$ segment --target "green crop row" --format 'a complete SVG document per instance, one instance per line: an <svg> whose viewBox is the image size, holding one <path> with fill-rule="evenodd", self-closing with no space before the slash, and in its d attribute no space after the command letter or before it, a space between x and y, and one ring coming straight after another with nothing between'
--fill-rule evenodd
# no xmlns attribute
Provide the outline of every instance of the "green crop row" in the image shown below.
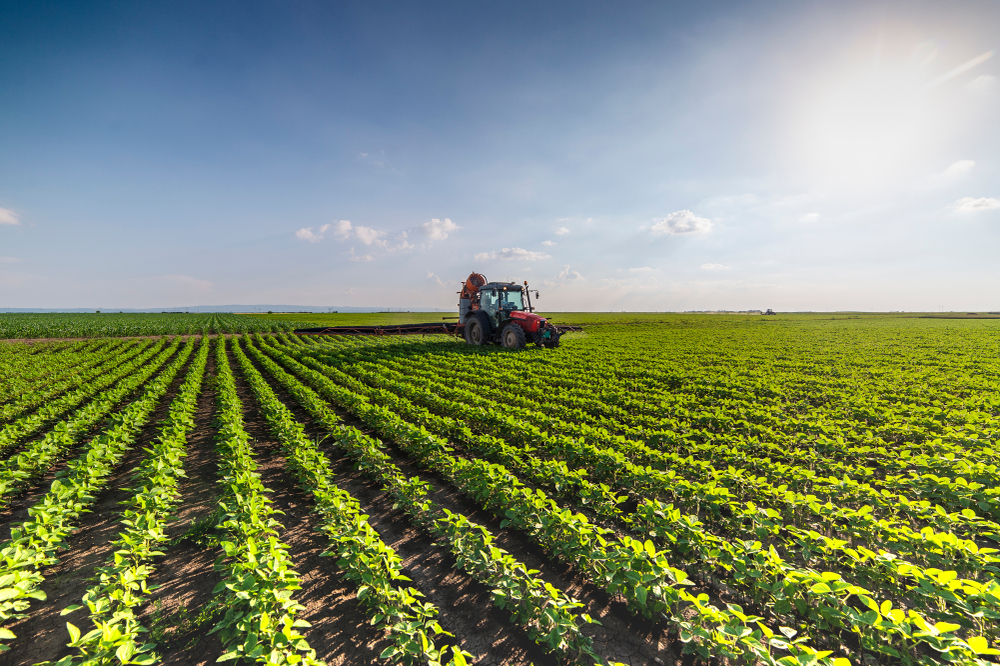
<svg viewBox="0 0 1000 666"><path fill-rule="evenodd" d="M187 435L194 426L193 415L201 388L211 343L204 339L159 431L159 436L149 448L132 481L132 494L118 520L124 527L112 545L113 553L104 566L96 570L97 581L87 589L80 605L70 605L62 611L63 616L85 607L95 628L84 634L74 625L67 622L71 646L79 652L59 660L55 666L69 666L73 664L113 664L116 660L123 664L153 664L159 660L152 651L156 645L143 639L146 633L135 613L148 594L147 581L154 570L153 559L162 554L157 547L167 540L165 526L180 500L177 485L182 476Z"/></svg>
<svg viewBox="0 0 1000 666"><path fill-rule="evenodd" d="M556 653L573 659L575 663L605 663L592 650L591 640L580 632L580 623L595 622L587 615L578 616L576 610L583 605L535 576L538 572L530 569L494 544L495 538L486 528L439 506L427 497L428 485L416 477L408 478L403 475L375 440L342 423L315 392L284 371L271 360L250 345L251 353L286 390L336 437L339 445L357 460L362 471L378 479L387 491L424 529L447 542L460 567L474 578L493 588L494 602L500 607L512 611L512 618L527 629L530 638Z"/></svg>
<svg viewBox="0 0 1000 666"><path fill-rule="evenodd" d="M82 453L68 463L66 471L52 482L50 490L28 510L30 518L12 528L11 538L0 546L0 641L12 640L15 636L7 626L10 621L25 617L32 599L45 599L44 592L38 588L44 580L42 570L58 561L56 553L66 546L65 540L77 526L80 517L89 510L97 493L134 441L191 352L193 339L161 374L148 384L136 400L115 415L107 429L88 443ZM0 652L10 648L4 642L0 646Z"/></svg>
<svg viewBox="0 0 1000 666"><path fill-rule="evenodd" d="M16 447L21 441L42 429L46 424L68 412L120 379L139 368L162 348L166 341L162 340L155 344L149 343L137 346L115 361L115 366L113 371L96 375L77 389L54 400L38 410L4 426L0 433L0 453L7 453Z"/></svg>
<svg viewBox="0 0 1000 666"><path fill-rule="evenodd" d="M330 539L339 564L346 571L346 577L359 585L358 598L365 606L373 623L388 632L393 644L385 649L380 656L394 663L435 665L447 663L462 666L470 655L455 645L438 648L434 642L450 636L437 621L438 608L418 599L423 596L417 589L401 585L410 580L402 572L401 559L381 539L361 512L358 501L333 484L329 460L305 435L303 427L277 398L258 371L251 365L238 343L234 343L233 352L263 412L265 420L285 451L288 463L301 488L314 498L317 512L324 518L323 529Z"/></svg>
<svg viewBox="0 0 1000 666"><path fill-rule="evenodd" d="M74 446L88 430L113 411L121 401L133 393L145 382L174 354L180 343L179 339L147 363L142 363L161 346L154 347L149 353L118 369L110 376L96 380L97 386L89 386L73 399L78 402L93 394L99 394L99 398L88 403L67 418L56 424L45 436L28 444L25 449L0 463L0 506L6 503L11 495L29 483ZM121 377L112 389L101 392L101 388ZM119 414L111 414L112 422Z"/></svg>
<svg viewBox="0 0 1000 666"><path fill-rule="evenodd" d="M278 513L267 496L268 490L261 482L252 453L252 443L243 426L243 406L236 390L235 380L227 358L225 337L217 338L217 423L216 440L223 494L219 501L220 518L219 526L224 532L223 548L226 556L215 565L225 573L225 578L215 587L214 594L225 591L232 602L210 633L218 633L225 650L219 661L246 659L268 664L322 664L299 629L310 626L308 622L295 617L304 607L293 599L294 591L301 589L298 574L293 570L287 547L279 538L280 523L272 516Z"/></svg>
<svg viewBox="0 0 1000 666"><path fill-rule="evenodd" d="M805 625L828 631L850 630L858 634L865 648L891 655L905 654L909 636L896 636L884 626L857 622L860 612L844 605L843 597L857 596L868 610L881 608L868 591L843 581L839 575L819 572L796 568L783 560L773 548L761 550L760 542L727 542L701 531L701 541L711 543L698 553L704 557L686 562L696 571L724 568L728 572L739 570L756 572L754 576L736 575L735 589L747 588L759 608L762 594L767 603L766 607L778 616L797 611ZM923 575L920 568L898 562L888 579L919 578L922 583L915 589L940 601L951 599L971 618L995 615L994 602L998 588L977 586L973 581L957 581L945 589L935 586L935 575ZM443 421L424 414L391 393L373 391L343 376L339 371L328 369L328 375L338 376L352 388L401 414L416 417L420 423L433 429ZM651 533L674 541L691 538L668 528L662 523ZM473 420L485 414L481 403L477 408L462 407L453 415ZM494 461L498 450L490 443L476 442L475 451ZM958 637L933 635L933 645L958 641L958 651L965 645ZM526 467L509 448L502 456L505 464L513 462L522 470ZM649 529L649 519L639 522L632 516L624 519L644 532ZM837 595L817 582L834 581L841 594ZM569 488L580 479L575 475L561 482L562 488ZM911 618L919 630L927 623L918 613ZM553 482L559 489L560 481L551 477L551 472L538 481ZM443 423L443 429L451 434L460 433L454 426ZM522 445L520 459L533 458ZM429 393L429 402L448 403ZM968 596L962 592L973 587L977 588ZM508 421L500 421L508 429L514 426ZM368 383L378 383L377 379L367 376ZM365 375L365 370L355 369L354 374ZM942 626L962 627L942 621ZM905 565L907 576L899 576ZM464 441L471 442L475 439L466 436ZM683 527L684 523L678 523L673 527ZM730 576L729 585L735 585ZM585 495L584 502L592 499Z"/></svg>
<svg viewBox="0 0 1000 666"><path fill-rule="evenodd" d="M273 349L272 353L321 392L324 397L348 409L364 422L394 441L423 464L448 478L455 486L488 509L505 518L504 522L528 533L546 550L574 564L592 580L612 594L622 594L633 609L647 616L662 615L671 621L689 650L705 657L718 656L755 662L782 663L771 655L771 647L788 650L796 656L781 658L794 662L799 655L827 661L829 653L818 652L799 640L793 642L765 636L764 629L758 626L762 618L746 615L735 605L724 611L708 604L708 595L687 593L688 575L670 565L650 544L625 536L616 537L592 524L582 515L563 510L543 493L525 488L501 466L451 456L446 444L422 428L412 426L398 417L391 409L373 404Z"/></svg>

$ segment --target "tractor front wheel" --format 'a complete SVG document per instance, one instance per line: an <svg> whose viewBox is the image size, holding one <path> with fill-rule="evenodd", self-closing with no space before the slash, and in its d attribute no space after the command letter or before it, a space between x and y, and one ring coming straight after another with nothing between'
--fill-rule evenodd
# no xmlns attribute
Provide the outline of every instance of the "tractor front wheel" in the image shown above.
<svg viewBox="0 0 1000 666"><path fill-rule="evenodd" d="M517 323L509 323L503 330L501 334L501 343L503 347L510 349L524 349L526 342L526 336L523 329Z"/></svg>

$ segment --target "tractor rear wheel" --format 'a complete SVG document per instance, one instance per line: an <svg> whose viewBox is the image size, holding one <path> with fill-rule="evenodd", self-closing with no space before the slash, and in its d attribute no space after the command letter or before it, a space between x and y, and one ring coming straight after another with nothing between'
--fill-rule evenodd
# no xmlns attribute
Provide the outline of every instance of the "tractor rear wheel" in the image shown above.
<svg viewBox="0 0 1000 666"><path fill-rule="evenodd" d="M526 336L523 329L517 323L509 323L503 329L501 335L501 343L503 347L510 349L524 349L526 342Z"/></svg>
<svg viewBox="0 0 1000 666"><path fill-rule="evenodd" d="M480 313L476 312L471 316L469 316L465 325L465 337L468 344L475 346L481 346L487 343L488 333L487 324L484 322L485 316L479 316Z"/></svg>

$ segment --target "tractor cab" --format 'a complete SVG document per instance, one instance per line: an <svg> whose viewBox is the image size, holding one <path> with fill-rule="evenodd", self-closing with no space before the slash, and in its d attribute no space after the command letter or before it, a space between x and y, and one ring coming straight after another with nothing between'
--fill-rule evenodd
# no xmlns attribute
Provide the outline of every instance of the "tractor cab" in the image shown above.
<svg viewBox="0 0 1000 666"><path fill-rule="evenodd" d="M510 313L515 311L522 312L529 310L525 303L525 296L520 285L497 283L489 283L479 290L479 309L488 315L493 325L499 328L501 321L510 318Z"/></svg>

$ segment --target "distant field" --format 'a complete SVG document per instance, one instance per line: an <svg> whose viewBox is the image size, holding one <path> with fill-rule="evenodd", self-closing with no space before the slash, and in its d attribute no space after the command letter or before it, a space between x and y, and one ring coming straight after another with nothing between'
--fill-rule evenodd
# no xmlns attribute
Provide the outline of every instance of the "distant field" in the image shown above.
<svg viewBox="0 0 1000 666"><path fill-rule="evenodd" d="M265 320L258 317L220 313L161 313L157 314L137 313L0 313L0 339L66 338L87 337L119 337L157 335L275 332L292 329L301 326L303 322Z"/></svg>

